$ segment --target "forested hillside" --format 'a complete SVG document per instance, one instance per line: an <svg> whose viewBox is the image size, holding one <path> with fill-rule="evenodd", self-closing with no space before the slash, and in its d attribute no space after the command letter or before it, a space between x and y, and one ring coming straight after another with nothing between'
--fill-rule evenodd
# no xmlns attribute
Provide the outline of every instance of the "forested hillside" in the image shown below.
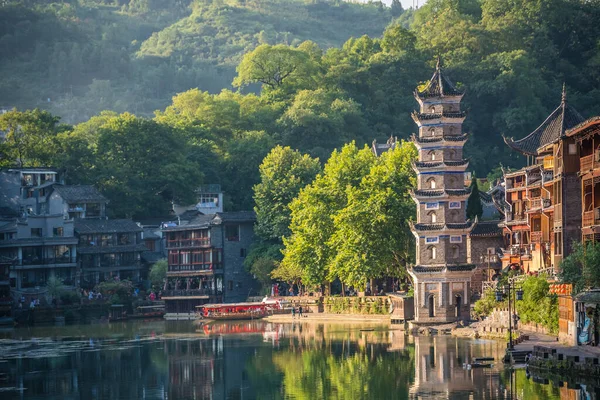
<svg viewBox="0 0 600 400"><path fill-rule="evenodd" d="M524 162L504 145L501 134L519 139L539 125L560 102L563 82L567 83L568 101L586 117L600 114L600 0L432 0L415 12L378 4L362 5L319 1L245 1L240 3L132 0L115 6L87 0L57 3L33 0L0 7L0 99L21 109L42 106L67 122L84 120L103 109L112 110L74 126L63 126L46 113L10 113L0 118L0 128L9 132L6 142L0 145L0 166L12 165L18 157L26 165L50 164L67 168L71 182L94 183L110 198L114 215L148 215L167 210L171 201L189 201L199 183L221 183L227 193L228 209L252 209L252 188L259 180L259 164L275 145L290 146L325 163L332 151L354 140L359 146L394 135L405 139L417 130L409 114L417 105L412 91L431 76L438 54L442 58L447 75L467 92L463 101L468 116L464 127L470 135L466 150L478 177L498 170L498 165L519 166ZM159 109L151 119L147 113ZM387 21L393 21L380 35Z"/></svg>
<svg viewBox="0 0 600 400"><path fill-rule="evenodd" d="M309 38L324 48L342 45L349 37L363 35L380 36L392 18L390 9L382 6L353 4L342 2L316 2L297 0L73 0L56 1L44 0L8 0L0 3L0 107L34 108L41 107L50 110L69 122L81 122L103 110L128 111L141 115L150 115L157 109L165 109L174 94L195 87L214 93L231 86L236 67L244 53L263 43L296 45Z"/></svg>

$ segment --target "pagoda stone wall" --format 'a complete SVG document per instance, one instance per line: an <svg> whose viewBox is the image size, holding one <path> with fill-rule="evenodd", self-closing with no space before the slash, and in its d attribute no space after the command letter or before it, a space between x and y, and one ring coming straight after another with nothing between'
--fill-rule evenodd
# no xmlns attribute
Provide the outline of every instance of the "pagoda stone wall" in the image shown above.
<svg viewBox="0 0 600 400"><path fill-rule="evenodd" d="M466 220L466 206L469 193L465 188L464 174L469 162L462 159L465 140L462 129L462 123L465 117L460 108L462 95L443 74L439 65L427 87L421 92L415 92L415 97L420 106L419 112L413 112L413 119L419 128L419 135L413 139L418 149L418 160L413 166L417 174L417 190L411 193L417 205L417 222L411 226L417 244L416 265L409 270L415 288L415 322L435 324L470 319L471 276L476 266L469 264L468 237L473 224Z"/></svg>

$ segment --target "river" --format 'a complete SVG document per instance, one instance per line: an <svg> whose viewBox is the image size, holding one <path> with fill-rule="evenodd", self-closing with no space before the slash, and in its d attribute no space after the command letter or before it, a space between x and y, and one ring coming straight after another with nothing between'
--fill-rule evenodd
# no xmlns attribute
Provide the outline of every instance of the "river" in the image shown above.
<svg viewBox="0 0 600 400"><path fill-rule="evenodd" d="M218 323L201 325L186 321L167 321L158 320L90 325L50 326L0 330L0 399L331 399L558 399L563 398L578 399L586 388L549 382L530 376L524 369L511 374L498 363L493 368L465 370L462 363L479 356L493 357L498 361L504 352L504 343L479 339L475 340L445 336L414 337L379 325L305 324L279 324L263 322Z"/></svg>

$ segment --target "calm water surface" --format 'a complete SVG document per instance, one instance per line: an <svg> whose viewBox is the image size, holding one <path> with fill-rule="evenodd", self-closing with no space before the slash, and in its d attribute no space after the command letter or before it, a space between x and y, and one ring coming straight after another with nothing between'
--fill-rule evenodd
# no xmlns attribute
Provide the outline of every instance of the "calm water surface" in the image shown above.
<svg viewBox="0 0 600 400"><path fill-rule="evenodd" d="M402 332L375 325L298 324L290 325L261 322L219 323L200 326L190 322L152 321L54 327L19 328L0 331L0 399L335 399L585 399L583 387L570 388L544 383L520 370L513 376L500 365L490 369L463 370L463 362L478 356L502 357L504 345L496 341L462 339L444 336L424 337L405 336Z"/></svg>

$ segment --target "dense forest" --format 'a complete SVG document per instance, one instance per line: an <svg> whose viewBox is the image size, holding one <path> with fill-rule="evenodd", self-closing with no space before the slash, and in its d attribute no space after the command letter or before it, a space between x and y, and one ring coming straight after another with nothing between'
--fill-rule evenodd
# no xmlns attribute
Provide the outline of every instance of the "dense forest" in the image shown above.
<svg viewBox="0 0 600 400"><path fill-rule="evenodd" d="M560 102L562 83L566 82L569 102L585 116L599 115L600 63L600 0L430 0L421 9L404 11L396 0L389 8L378 2L361 5L337 1L262 0L214 1L127 0L5 1L0 2L0 97L4 106L21 111L38 107L46 111L10 112L0 117L0 127L7 135L0 147L0 165L53 165L67 169L69 182L94 183L110 198L113 216L144 216L167 212L171 201L190 202L199 183L221 183L227 194L227 209L251 209L254 205L252 187L260 181L259 164L276 145L289 146L325 163L333 151L354 140L359 148L375 139L382 141L391 135L406 139L416 128L409 115L417 106L411 92L431 76L437 55L441 56L447 75L467 92L463 104L469 114L464 127L471 135L466 151L478 176L497 173L499 165L518 166L524 162L504 145L501 134L519 138L533 130Z"/></svg>
<svg viewBox="0 0 600 400"><path fill-rule="evenodd" d="M320 2L305 2L301 0L211 0L205 1L183 0L8 0L0 2L0 54L0 106L30 109L39 106L61 116L64 121L71 123L84 121L106 109L122 112L126 111L149 117L156 109L165 109L174 94L196 87L216 94L224 88L230 88L236 67L244 54L261 44L281 44L296 45L310 38L325 49L343 44L349 37L362 35L379 36L392 19L391 10L381 5Z"/></svg>

